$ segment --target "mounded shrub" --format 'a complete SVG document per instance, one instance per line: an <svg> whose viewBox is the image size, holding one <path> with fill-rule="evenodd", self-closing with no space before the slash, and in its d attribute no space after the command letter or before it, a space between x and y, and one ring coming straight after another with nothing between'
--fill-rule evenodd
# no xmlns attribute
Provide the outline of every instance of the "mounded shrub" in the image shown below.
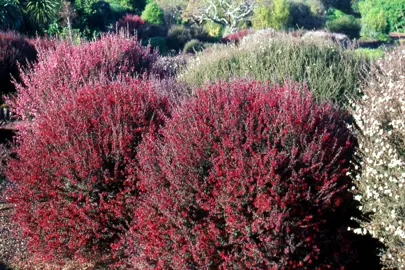
<svg viewBox="0 0 405 270"><path fill-rule="evenodd" d="M119 29L124 28L129 30L127 31L131 34L138 32L145 23L140 16L136 15L128 14L127 13L124 17L119 20L117 24L117 28Z"/></svg>
<svg viewBox="0 0 405 270"><path fill-rule="evenodd" d="M339 18L334 19L326 23L326 27L329 31L337 33L342 33L346 35L352 39L357 38L359 38L360 34L361 26L360 21L353 16L349 15L346 15Z"/></svg>
<svg viewBox="0 0 405 270"><path fill-rule="evenodd" d="M159 25L153 24L146 22L139 34L139 39L140 37L143 41L144 40L155 37L164 37L167 35L168 31L167 27L164 25Z"/></svg>
<svg viewBox="0 0 405 270"><path fill-rule="evenodd" d="M7 94L15 91L15 88L12 82L12 78L14 78L18 81L20 81L20 74L17 62L19 63L23 69L27 66L27 61L32 62L36 61L37 57L37 52L34 45L30 41L24 37L14 32L8 31L10 32L0 32L0 104L1 102L3 94Z"/></svg>
<svg viewBox="0 0 405 270"><path fill-rule="evenodd" d="M163 37L153 37L147 40L147 44L150 44L151 47L156 50L157 49L159 54L163 55L167 54L168 50L168 47L166 43L166 39Z"/></svg>
<svg viewBox="0 0 405 270"><path fill-rule="evenodd" d="M190 30L189 28L184 26L185 25L173 25L168 31L167 40L167 44L169 48L174 50L176 51L180 51L188 41L192 39L192 35Z"/></svg>
<svg viewBox="0 0 405 270"><path fill-rule="evenodd" d="M219 24L215 23L211 21L204 22L203 27L203 28L207 33L210 36L214 38L221 38L225 30L225 27Z"/></svg>
<svg viewBox="0 0 405 270"><path fill-rule="evenodd" d="M303 2L297 2L295 1L290 3L290 16L291 20L290 22L291 26L301 29L303 29L302 28L311 30L320 28L323 26L324 22L324 18L311 11L310 2L308 3L307 1Z"/></svg>
<svg viewBox="0 0 405 270"><path fill-rule="evenodd" d="M204 43L200 41L197 39L193 39L189 41L185 44L183 51L183 53L195 53L204 50Z"/></svg>
<svg viewBox="0 0 405 270"><path fill-rule="evenodd" d="M345 238L349 216L346 211L353 195L347 190L351 180L347 174L356 141L346 126L343 114L329 103L319 105L314 102L310 92L295 85L285 85L281 87L239 80L231 83L218 83L197 91L196 97L173 113L173 118L167 122L159 137L152 135L145 137L138 151L141 168L140 177L140 187L146 194L137 206L133 227L127 234L127 254L132 267L139 269L242 269L247 268L270 269L316 269L339 268L346 265L354 254Z"/></svg>
<svg viewBox="0 0 405 270"><path fill-rule="evenodd" d="M404 188L405 180L405 83L404 79L405 73L405 46L396 48L390 52L386 52L386 57L378 61L372 69L373 76L363 90L364 94L363 98L355 103L353 114L359 129L359 139L360 147L358 152L361 163L362 174L356 181L359 191L358 199L362 205L360 209L371 217L363 223L363 228L386 245L387 249L382 252L381 260L386 267L396 269L403 269L405 265L405 192Z"/></svg>
<svg viewBox="0 0 405 270"><path fill-rule="evenodd" d="M163 11L159 5L155 2L151 2L146 5L144 10L143 11L141 16L143 20L144 20L152 24L163 24L164 22L164 15Z"/></svg>
<svg viewBox="0 0 405 270"><path fill-rule="evenodd" d="M190 56L182 54L178 54L180 55L172 56L167 56L159 57L156 62L155 62L151 71L154 75L158 75L161 78L175 77L178 73L187 63L190 57Z"/></svg>
<svg viewBox="0 0 405 270"><path fill-rule="evenodd" d="M157 94L149 82L132 79L107 83L88 84L77 90L75 96L71 96L63 105L50 108L31 124L20 129L17 135L16 158L9 161L7 176L15 187L8 192L8 201L15 206L14 220L18 223L28 240L29 249L43 261L62 261L66 259L103 261L111 258L111 245L118 241L121 234L125 232L134 215L133 208L139 192L137 150L144 134L156 132L163 124L170 111L167 98ZM67 84L61 91L70 91Z"/></svg>
<svg viewBox="0 0 405 270"><path fill-rule="evenodd" d="M168 47L178 52L182 50L187 42L193 39L197 39L203 42L212 42L215 38L209 36L207 31L201 27L190 27L182 25L173 25L169 30L166 39Z"/></svg>
<svg viewBox="0 0 405 270"><path fill-rule="evenodd" d="M225 36L221 39L222 42L227 43L238 43L245 37L253 33L254 32L250 29L244 29L232 34Z"/></svg>
<svg viewBox="0 0 405 270"><path fill-rule="evenodd" d="M193 86L200 86L210 81L223 80L229 80L240 77L247 77L256 80L282 84L286 81L295 81L307 84L316 99L321 100L327 99L335 101L342 105L346 104L346 95L358 93L358 89L368 68L368 62L350 50L344 50L330 42L321 43L315 39L304 40L281 34L273 34L269 31L267 40L260 37L260 33L254 36L259 37L259 42L253 38L245 37L238 46L229 45L215 46L197 55L195 59L190 61L185 69L181 70L178 79Z"/></svg>
<svg viewBox="0 0 405 270"><path fill-rule="evenodd" d="M288 27L291 20L290 13L290 2L286 0L271 0L273 1L265 0L259 0L255 6L252 18L252 23L254 28L260 29L264 28L285 29Z"/></svg>
<svg viewBox="0 0 405 270"><path fill-rule="evenodd" d="M46 110L50 106L57 106L69 101L71 97L75 95L78 88L84 85L100 81L105 83L109 80L113 80L121 76L130 76L141 75L146 72L149 72L157 57L157 53L152 51L150 47L144 47L137 41L136 37L130 37L122 32L117 34L106 34L99 39L91 42L84 42L78 45L74 45L67 42L59 42L54 50L39 51L38 63L34 64L29 70L22 70L21 76L23 83L17 85L17 96L15 100L10 102L16 113L24 118L29 119Z"/></svg>

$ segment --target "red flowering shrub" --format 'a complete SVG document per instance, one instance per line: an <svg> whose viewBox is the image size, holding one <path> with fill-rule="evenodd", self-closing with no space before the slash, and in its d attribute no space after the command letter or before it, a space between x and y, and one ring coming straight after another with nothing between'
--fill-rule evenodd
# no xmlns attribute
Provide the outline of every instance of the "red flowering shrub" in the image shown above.
<svg viewBox="0 0 405 270"><path fill-rule="evenodd" d="M53 37L42 37L36 36L38 37L32 38L31 37L30 41L35 47L37 51L55 50L58 44L59 40Z"/></svg>
<svg viewBox="0 0 405 270"><path fill-rule="evenodd" d="M64 258L85 259L99 259L111 253L111 244L118 240L121 233L126 231L133 216L132 209L138 193L137 180L137 147L145 133L155 133L163 123L170 110L166 99L154 92L152 86L147 82L138 80L119 81L104 85L100 83L78 89L75 97L58 108L49 109L33 122L18 132L16 150L17 158L9 160L7 176L16 188L9 191L8 200L15 205L15 220L20 226L28 239L29 249L43 260L60 260ZM70 91L64 87L61 91Z"/></svg>
<svg viewBox="0 0 405 270"><path fill-rule="evenodd" d="M250 29L243 29L245 30L241 30L235 33L230 34L222 38L221 41L225 43L231 43L231 42L235 43L239 43L242 39L243 38L248 35L253 33L254 32Z"/></svg>
<svg viewBox="0 0 405 270"><path fill-rule="evenodd" d="M153 62L157 59L157 54L151 51L151 47L144 47L136 39L121 32L117 34L106 34L96 41L86 42L76 45L62 41L56 45L56 49L40 50L38 58L38 63L34 64L31 69L22 72L21 76L23 81L22 84L17 85L17 96L16 100L10 102L16 113L22 117L29 118L43 112L50 106L56 106L70 100L71 97L75 95L77 89L85 84L92 83L99 81L105 82L109 80L113 80L120 76L135 75L142 74L149 71Z"/></svg>
<svg viewBox="0 0 405 270"><path fill-rule="evenodd" d="M118 21L117 25L117 29L121 29L124 28L129 30L127 31L131 34L135 34L133 33L138 32L145 23L139 15L126 14L125 16Z"/></svg>
<svg viewBox="0 0 405 270"><path fill-rule="evenodd" d="M282 87L237 81L232 83L219 83L196 92L198 97L183 105L161 131L162 140L153 135L146 137L138 150L141 169L140 188L146 192L136 212L134 225L127 235L127 251L130 263L137 269L257 269L316 269L339 268L350 259L349 243L345 238L349 217L346 206L353 198L347 187L351 180L347 174L356 141L347 128L341 112L330 104L315 104L309 90L289 85Z"/></svg>
<svg viewBox="0 0 405 270"><path fill-rule="evenodd" d="M1 95L15 91L15 87L12 83L12 77L19 81L19 72L17 62L19 62L25 68L27 61L35 61L37 57L37 52L34 46L30 43L28 39L14 32L0 32L0 101L1 99Z"/></svg>

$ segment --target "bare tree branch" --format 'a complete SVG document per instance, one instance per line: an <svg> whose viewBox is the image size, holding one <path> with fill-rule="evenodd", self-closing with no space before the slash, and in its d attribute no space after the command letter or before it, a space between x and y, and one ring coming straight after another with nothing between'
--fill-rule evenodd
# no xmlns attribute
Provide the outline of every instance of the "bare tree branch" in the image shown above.
<svg viewBox="0 0 405 270"><path fill-rule="evenodd" d="M231 27L232 30L234 30L239 22L245 20L252 15L254 6L256 0L190 0L186 9L183 15L186 17L199 24L203 23L205 21L211 21L219 24L225 26Z"/></svg>

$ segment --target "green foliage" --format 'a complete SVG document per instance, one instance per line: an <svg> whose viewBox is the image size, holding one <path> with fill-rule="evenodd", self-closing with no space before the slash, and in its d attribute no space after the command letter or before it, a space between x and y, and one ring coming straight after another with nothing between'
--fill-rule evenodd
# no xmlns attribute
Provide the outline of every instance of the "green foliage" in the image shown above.
<svg viewBox="0 0 405 270"><path fill-rule="evenodd" d="M204 50L205 46L203 45L205 44L200 41L196 39L193 39L189 41L185 44L183 51L183 53L195 53Z"/></svg>
<svg viewBox="0 0 405 270"><path fill-rule="evenodd" d="M360 35L361 26L360 21L353 16L351 15L347 15L341 12L337 12L336 16L332 16L328 18L334 18L326 22L326 27L329 31L333 32L346 34L349 37L353 39L354 38L358 38Z"/></svg>
<svg viewBox="0 0 405 270"><path fill-rule="evenodd" d="M254 14L252 19L253 27L258 28L265 28L270 27L276 29L283 29L287 27L290 21L290 3L286 0L275 0L270 3L269 1L264 1L260 2L254 10Z"/></svg>
<svg viewBox="0 0 405 270"><path fill-rule="evenodd" d="M338 19L343 17L346 16L347 16L347 14L338 9L333 8L329 8L327 12L327 18L329 21L332 20Z"/></svg>
<svg viewBox="0 0 405 270"><path fill-rule="evenodd" d="M114 11L108 1L88 0L76 0L75 5L75 9L77 10L80 20L79 28L80 28L85 37L91 38L96 35L98 35L94 33L101 32L107 30L107 27L112 24L126 12L126 9L123 7L114 3Z"/></svg>
<svg viewBox="0 0 405 270"><path fill-rule="evenodd" d="M34 24L40 29L44 26L46 26L50 23L56 20L59 11L61 7L61 0L27 0L23 2L24 12L28 17L30 21Z"/></svg>
<svg viewBox="0 0 405 270"><path fill-rule="evenodd" d="M167 44L169 48L174 50L177 51L181 50L188 41L192 39L192 34L190 28L187 27L183 25L174 25L169 29L167 37Z"/></svg>
<svg viewBox="0 0 405 270"><path fill-rule="evenodd" d="M9 29L16 29L21 25L22 19L22 15L20 9L18 0L0 0L0 29L6 30Z"/></svg>
<svg viewBox="0 0 405 270"><path fill-rule="evenodd" d="M349 14L353 12L352 5L354 1L352 0L321 0L321 2L325 7L326 8L334 8L338 10L340 10L346 13L350 13Z"/></svg>
<svg viewBox="0 0 405 270"><path fill-rule="evenodd" d="M147 4L144 11L143 11L141 16L143 20L144 20L152 24L163 24L164 20L164 15L163 11L157 3L152 2L152 3Z"/></svg>
<svg viewBox="0 0 405 270"><path fill-rule="evenodd" d="M213 22L212 21L208 21L204 23L203 27L208 34L213 37L219 38L223 36L225 28L221 25Z"/></svg>
<svg viewBox="0 0 405 270"><path fill-rule="evenodd" d="M360 12L362 16L362 24L361 35L364 37L372 38L385 41L389 39L389 26L388 19L385 14L383 10L382 10L377 7L373 7L369 5L362 1L359 5Z"/></svg>
<svg viewBox="0 0 405 270"><path fill-rule="evenodd" d="M111 11L113 14L114 18L118 19L124 16L128 11L128 9L121 5L114 2L109 2Z"/></svg>
<svg viewBox="0 0 405 270"><path fill-rule="evenodd" d="M81 14L91 14L91 7L93 4L97 2L97 0L75 0L74 5L75 9Z"/></svg>
<svg viewBox="0 0 405 270"><path fill-rule="evenodd" d="M260 42L247 41L241 43L239 47L231 45L224 45L213 47L208 51L204 51L195 61L191 61L181 73L179 79L193 86L200 86L209 81L224 80L230 80L236 77L250 77L256 80L282 83L286 81L292 81L305 82L313 92L316 98L333 100L341 104L345 104L345 95L356 93L362 79L367 66L367 60L354 54L350 51L344 51L335 46L319 44L315 41L306 41L290 37L277 37L270 39L264 39Z"/></svg>
<svg viewBox="0 0 405 270"><path fill-rule="evenodd" d="M401 0L384 0L386 1L381 1L381 6L384 11L384 12L388 19L390 27L390 31L393 32L399 31L401 32L405 32L405 1Z"/></svg>
<svg viewBox="0 0 405 270"><path fill-rule="evenodd" d="M323 25L324 21L322 17L317 15L312 12L310 6L305 2L292 2L290 5L290 12L291 22L290 24L294 27L308 29L315 29L319 28Z"/></svg>
<svg viewBox="0 0 405 270"><path fill-rule="evenodd" d="M363 24L362 35L366 37L379 39L382 40L387 40L389 31L394 32L398 31L403 32L405 31L405 1L401 0L363 0L358 3L358 10L361 15Z"/></svg>
<svg viewBox="0 0 405 270"><path fill-rule="evenodd" d="M113 14L109 3L104 1L99 1L91 5L90 12L91 12L88 17L88 28L102 31L106 30L107 25L111 22L113 18Z"/></svg>
<svg viewBox="0 0 405 270"><path fill-rule="evenodd" d="M119 4L123 7L128 8L126 9L132 10L133 8L133 1L131 0L119 0Z"/></svg>
<svg viewBox="0 0 405 270"><path fill-rule="evenodd" d="M158 48L159 53L162 55L168 54L167 53L169 49L166 43L166 39L163 37L153 37L148 39L146 44L150 44L151 47L155 49L156 48Z"/></svg>
<svg viewBox="0 0 405 270"><path fill-rule="evenodd" d="M204 28L198 27L190 27L183 25L173 25L169 30L166 38L168 47L178 52L182 50L187 42L193 39L197 39L202 42L212 42L215 38L211 37Z"/></svg>
<svg viewBox="0 0 405 270"><path fill-rule="evenodd" d="M357 55L368 58L369 59L374 61L379 59L385 57L385 53L383 49L379 48L375 49L363 48L359 48L354 51Z"/></svg>
<svg viewBox="0 0 405 270"><path fill-rule="evenodd" d="M56 21L48 26L48 29L44 31L47 35L51 37L55 36L62 40L70 40L71 37L72 39L71 41L75 44L79 44L81 40L82 36L80 29L71 29L71 33L69 30L69 27L65 26L65 27L60 26Z"/></svg>
<svg viewBox="0 0 405 270"><path fill-rule="evenodd" d="M162 8L164 12L165 22L167 25L180 24L182 21L182 14L188 3L188 0L155 0L156 3Z"/></svg>

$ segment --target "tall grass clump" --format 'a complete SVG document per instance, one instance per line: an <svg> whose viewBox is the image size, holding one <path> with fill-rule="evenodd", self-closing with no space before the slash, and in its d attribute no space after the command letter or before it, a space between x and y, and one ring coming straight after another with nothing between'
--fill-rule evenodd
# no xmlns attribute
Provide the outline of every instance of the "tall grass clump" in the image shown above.
<svg viewBox="0 0 405 270"><path fill-rule="evenodd" d="M344 102L346 94L355 94L360 84L367 66L367 61L362 57L354 55L352 51L343 49L331 43L319 44L315 41L298 39L284 34L273 34L267 39L259 38L258 42L253 38L249 38L245 43L243 39L240 45L224 45L213 47L207 52L202 52L181 72L179 79L194 86L202 86L206 81L227 80L237 77L250 77L256 80L282 84L287 80L291 80L306 83L318 100L329 99L340 103Z"/></svg>
<svg viewBox="0 0 405 270"><path fill-rule="evenodd" d="M353 200L347 186L352 182L348 172L356 141L345 124L345 115L330 103L317 104L309 91L293 84L287 84L281 87L239 80L231 83L220 82L198 90L196 96L177 109L161 131L160 136L153 134L145 136L138 152L141 167L139 187L145 192L136 208L134 223L126 238L127 253L130 265L136 269L295 269L335 269L348 264L356 255L350 247L346 224L350 219L349 210Z"/></svg>
<svg viewBox="0 0 405 270"><path fill-rule="evenodd" d="M389 268L403 269L405 265L405 160L405 47L401 46L388 53L385 58L378 61L372 68L373 75L364 90L364 97L355 104L353 114L359 129L359 140L360 144L359 155L361 161L362 175L356 180L359 191L358 198L362 205L362 211L370 216L370 219L362 224L363 228L386 245L387 250L383 252L381 260Z"/></svg>

